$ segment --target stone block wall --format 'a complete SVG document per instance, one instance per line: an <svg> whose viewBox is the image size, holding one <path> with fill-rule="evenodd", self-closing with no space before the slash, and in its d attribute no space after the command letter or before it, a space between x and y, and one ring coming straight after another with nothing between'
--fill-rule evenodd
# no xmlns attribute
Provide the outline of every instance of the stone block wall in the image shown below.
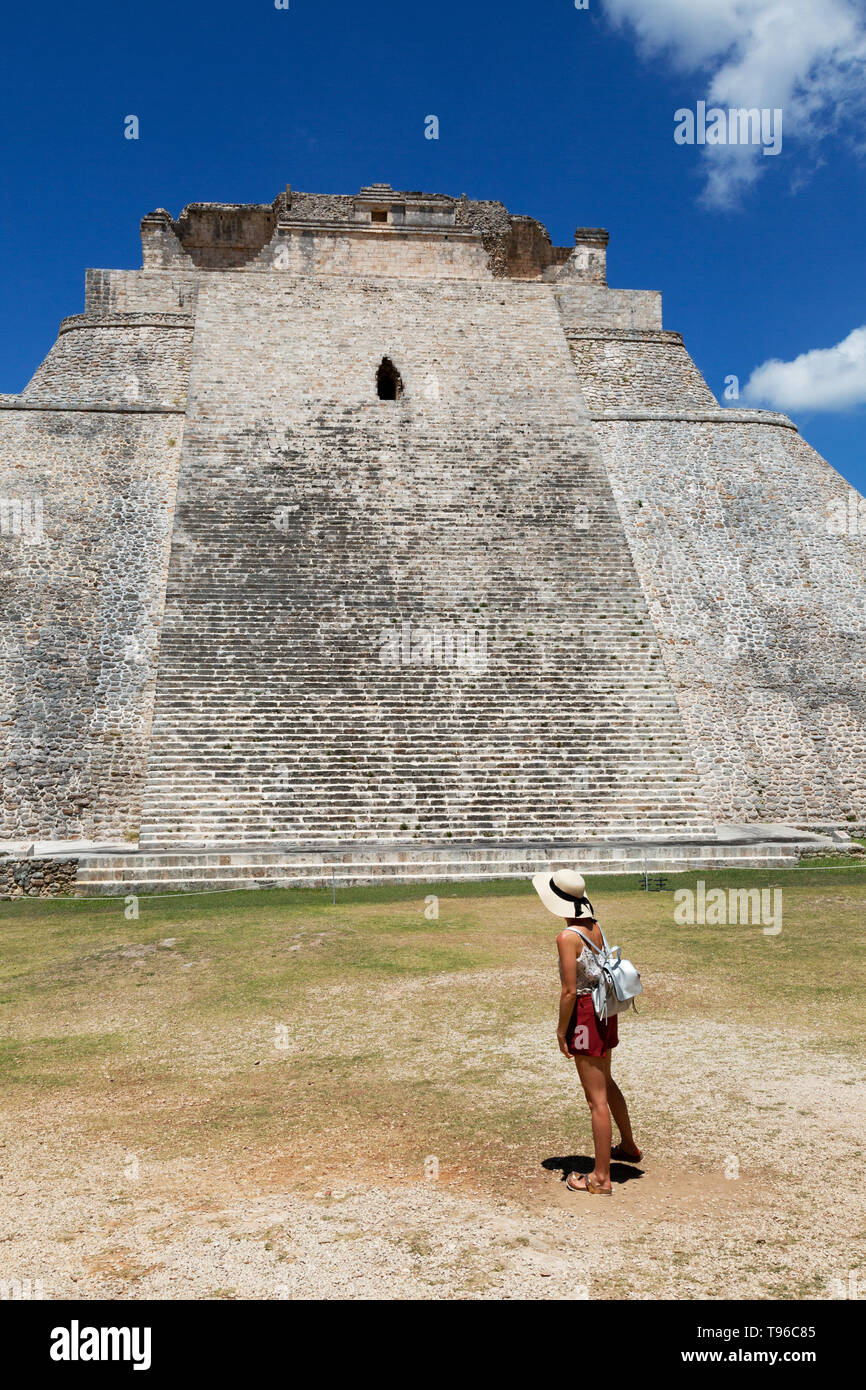
<svg viewBox="0 0 866 1390"><path fill-rule="evenodd" d="M399 231L392 228L377 230L362 228L317 229L282 225L252 264L252 268L266 272L274 269L294 275L380 276L392 278L416 277L433 281L455 279L477 280L492 277L488 256L479 237L472 233L454 230L450 232L420 233L416 230Z"/></svg>
<svg viewBox="0 0 866 1390"><path fill-rule="evenodd" d="M87 270L85 286L85 310L87 315L183 314L194 315L198 288L205 273L191 269L171 270Z"/></svg>
<svg viewBox="0 0 866 1390"><path fill-rule="evenodd" d="M556 286L555 297L563 326L567 333L573 330L581 330L597 325L611 328L661 330L662 326L661 294L654 291L638 291L611 289L594 284L578 285L567 283Z"/></svg>

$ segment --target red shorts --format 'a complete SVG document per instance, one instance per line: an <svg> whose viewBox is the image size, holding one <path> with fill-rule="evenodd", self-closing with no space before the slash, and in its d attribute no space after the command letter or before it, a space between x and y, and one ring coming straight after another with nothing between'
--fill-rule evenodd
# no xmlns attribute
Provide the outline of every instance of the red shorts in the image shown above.
<svg viewBox="0 0 866 1390"><path fill-rule="evenodd" d="M600 1057L618 1044L618 1019L615 1014L602 1023L596 1015L591 995L579 995L566 1032L566 1038L570 1051L575 1054Z"/></svg>

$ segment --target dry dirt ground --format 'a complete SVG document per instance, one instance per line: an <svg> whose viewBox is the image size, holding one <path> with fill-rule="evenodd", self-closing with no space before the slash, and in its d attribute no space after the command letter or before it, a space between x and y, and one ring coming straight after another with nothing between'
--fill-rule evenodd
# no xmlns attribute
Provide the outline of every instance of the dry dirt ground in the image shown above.
<svg viewBox="0 0 866 1390"><path fill-rule="evenodd" d="M250 894L198 900L141 900L139 919L127 920L121 904L0 904L3 1116L0 1132L0 1294L51 1298L484 1299L828 1298L864 1271L863 925L866 875L816 871L761 880L785 885L785 927L775 938L752 926L675 928L671 897L594 884L605 927L640 967L646 986L639 1013L623 1019L614 1069L631 1105L644 1159L638 1168L614 1164L612 1199L571 1194L563 1184L568 1169L591 1167L590 1129L573 1066L556 1051L555 925L522 886L466 891L460 885L347 894L335 907L316 894ZM425 918L425 894L439 893L439 919ZM811 911L821 902L820 948Z"/></svg>

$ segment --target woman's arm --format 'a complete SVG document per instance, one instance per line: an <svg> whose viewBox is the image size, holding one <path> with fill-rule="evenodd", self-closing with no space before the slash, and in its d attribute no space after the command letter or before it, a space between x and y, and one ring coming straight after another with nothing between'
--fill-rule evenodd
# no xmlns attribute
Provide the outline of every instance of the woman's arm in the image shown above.
<svg viewBox="0 0 866 1390"><path fill-rule="evenodd" d="M577 997L576 965L577 957L577 945L574 932L562 931L557 938L557 944L560 962L560 973L562 985L560 998L557 1037L561 1053L569 1057L573 1055L569 1049L566 1037L567 1030Z"/></svg>

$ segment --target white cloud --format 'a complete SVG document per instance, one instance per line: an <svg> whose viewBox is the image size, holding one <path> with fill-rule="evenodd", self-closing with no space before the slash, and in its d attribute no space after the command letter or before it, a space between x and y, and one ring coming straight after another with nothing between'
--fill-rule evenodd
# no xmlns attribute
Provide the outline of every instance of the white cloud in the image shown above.
<svg viewBox="0 0 866 1390"><path fill-rule="evenodd" d="M837 345L827 349L815 349L802 354L789 362L770 360L755 369L744 389L743 396L752 403L766 405L783 411L848 409L866 403L866 325L856 329Z"/></svg>
<svg viewBox="0 0 866 1390"><path fill-rule="evenodd" d="M862 122L866 105L866 23L862 0L604 0L606 14L613 23L633 29L647 56L664 55L679 71L705 75L704 87L694 86L692 106L701 98L718 107L783 108L784 137L816 145L822 137L847 126L843 134L862 149ZM731 206L772 162L762 157L760 148L717 145L702 148L706 174L705 201L713 206Z"/></svg>

